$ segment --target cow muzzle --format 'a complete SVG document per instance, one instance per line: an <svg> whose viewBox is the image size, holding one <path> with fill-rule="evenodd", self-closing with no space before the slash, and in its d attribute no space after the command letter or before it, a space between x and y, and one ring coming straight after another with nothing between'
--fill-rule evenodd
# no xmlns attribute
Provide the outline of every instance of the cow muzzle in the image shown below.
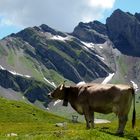
<svg viewBox="0 0 140 140"><path fill-rule="evenodd" d="M50 92L48 95L47 95L49 99L53 99L52 95L51 94Z"/></svg>

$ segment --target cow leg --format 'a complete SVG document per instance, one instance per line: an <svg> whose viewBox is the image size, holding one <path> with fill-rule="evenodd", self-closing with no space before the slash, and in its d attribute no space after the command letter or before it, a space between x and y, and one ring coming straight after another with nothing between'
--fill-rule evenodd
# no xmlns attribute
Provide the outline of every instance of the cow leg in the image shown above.
<svg viewBox="0 0 140 140"><path fill-rule="evenodd" d="M91 127L94 128L94 112L91 112L90 115Z"/></svg>
<svg viewBox="0 0 140 140"><path fill-rule="evenodd" d="M85 108L84 109L84 114L86 122L86 128L89 129L90 129L90 118L89 109Z"/></svg>
<svg viewBox="0 0 140 140"><path fill-rule="evenodd" d="M87 129L90 129L90 119L89 115L85 114L86 126Z"/></svg>
<svg viewBox="0 0 140 140"><path fill-rule="evenodd" d="M117 134L122 135L127 121L128 120L128 116L126 115L122 115L124 116L118 116L119 120L119 126L117 132Z"/></svg>

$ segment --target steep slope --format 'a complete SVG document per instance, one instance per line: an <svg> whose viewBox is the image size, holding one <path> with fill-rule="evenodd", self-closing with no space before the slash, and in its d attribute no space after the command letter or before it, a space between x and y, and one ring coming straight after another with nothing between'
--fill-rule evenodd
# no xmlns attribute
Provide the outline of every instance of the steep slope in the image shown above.
<svg viewBox="0 0 140 140"><path fill-rule="evenodd" d="M106 24L108 35L113 44L114 51L116 48L116 51L114 55L116 58L115 57L116 69L116 76L113 78L117 80L111 81L113 82L130 83L131 80L135 81L139 86L140 79L139 74L140 76L140 70L139 72L140 66L140 39L139 41L140 35L140 29L139 14L137 13L134 15L127 12L124 12L119 9L116 9L109 18L107 18Z"/></svg>
<svg viewBox="0 0 140 140"><path fill-rule="evenodd" d="M119 9L118 9L113 12L113 14L108 18L107 19L107 23L106 23L108 31L108 34L110 38L113 42L116 48L120 50L123 53L128 55L139 56L140 56L140 39L139 41L140 33L140 23L138 14L134 15L130 14L131 13L126 13L122 11Z"/></svg>
<svg viewBox="0 0 140 140"><path fill-rule="evenodd" d="M0 116L0 122L2 123L6 122L4 123L28 123L35 122L33 123L42 122L53 123L61 121L65 120L64 119L60 117L54 115L39 109L40 108L37 108L30 104L27 104L23 102L7 100L3 98L0 98L0 109L1 107Z"/></svg>
<svg viewBox="0 0 140 140"><path fill-rule="evenodd" d="M101 44L105 42L106 41L108 37L107 38L107 33L106 26L98 21L92 21L94 22L84 23L81 22L77 25L79 26L76 26L72 34L74 36L80 39L81 40L88 42L92 42L97 44Z"/></svg>
<svg viewBox="0 0 140 140"><path fill-rule="evenodd" d="M25 41L28 41L35 49L36 56L37 55L42 59L37 61L39 61L45 65L48 69L51 69L62 75L63 75L63 77L68 79L74 82L78 82L82 80L89 81L93 80L98 77L107 75L107 74L110 70L101 60L97 58L94 51L83 48L84 44L79 40L67 34L66 33L64 37L64 34L60 35L60 33L56 35L55 34L51 32L46 32L47 29L48 29L48 26L46 26L46 30L45 29L44 31L45 25L43 25L43 30L41 24L40 28L34 27L36 28L32 28L32 31L34 31L34 35L32 34L31 33L30 38L27 39L23 37L28 35L26 35L26 30L22 31L16 35L21 38ZM38 40L36 40L36 35L37 35L41 38ZM67 69L68 70L70 71L68 73ZM32 39L33 37L33 41L32 43Z"/></svg>
<svg viewBox="0 0 140 140"><path fill-rule="evenodd" d="M12 66L15 69L19 70L18 65L22 65L25 69L25 73L27 70L25 67L26 59L26 58L30 61L26 63L33 62L32 66L33 65L39 69L38 76L41 77L41 74L46 75L47 75L47 79L49 79L57 83L56 79L50 79L53 77L50 77L51 73L54 73L60 77L64 77L60 79L69 79L69 80L77 83L78 82L82 80L89 81L91 81L99 77L105 77L108 73L112 71L98 56L97 58L97 52L95 52L92 48L88 48L85 43L82 42L78 39L74 37L64 33L56 32L55 31L55 34L53 29L51 30L48 26L42 25L39 27L28 28L16 34L13 34L10 36L1 41L1 46L7 47L8 51L12 49L14 54L15 53L19 55L19 53L22 54L18 57L21 59L16 58L14 59L18 59L18 64L15 64L15 60L13 60L13 65L12 63L12 59L9 60ZM27 72L32 76L37 76L36 74L32 75L36 72ZM36 66L40 64L40 67ZM16 57L14 56L8 56L11 57ZM8 54L11 55L11 52ZM46 74L50 73L50 75ZM53 35L56 34L57 33L57 35ZM17 51L18 53L15 52Z"/></svg>
<svg viewBox="0 0 140 140"><path fill-rule="evenodd" d="M16 75L11 72L12 71L3 70L5 69L0 69L0 86L8 90L11 89L13 89L9 91L11 92L4 93L8 95L5 95L0 92L0 95L7 98L11 98L12 95L13 96L12 99L19 99L16 96L19 96L19 94L23 95L20 97L24 99L26 97L30 102L35 103L36 101L40 101L41 102L45 105L47 106L48 102L49 104L49 99L47 97L47 93L51 91L53 88L53 87L46 84L42 82L36 80L32 78L23 76L16 74Z"/></svg>

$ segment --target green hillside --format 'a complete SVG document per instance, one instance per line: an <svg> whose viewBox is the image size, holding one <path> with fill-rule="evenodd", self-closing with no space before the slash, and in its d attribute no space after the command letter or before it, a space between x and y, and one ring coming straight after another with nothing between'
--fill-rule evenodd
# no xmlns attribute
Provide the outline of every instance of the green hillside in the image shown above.
<svg viewBox="0 0 140 140"><path fill-rule="evenodd" d="M137 125L134 131L131 128L131 121L129 121L126 127L126 129L124 137L115 136L115 133L117 125L117 121L115 121L110 124L100 124L96 125L96 128L91 130L86 130L85 128L85 124L81 123L73 123L69 120L57 116L49 113L46 111L41 110L31 105L22 102L12 101L1 98L0 99L0 140L52 140L56 139L55 140L59 139L64 140L83 140L87 139L92 140L96 139L97 140L102 140L100 139L106 140L110 139L117 140L127 140L125 139L135 140L140 138L140 133L139 135L140 129L140 120L138 117L137 121ZM62 123L65 125L61 127L56 127L56 123ZM15 135L16 136L11 136L11 135Z"/></svg>
<svg viewBox="0 0 140 140"><path fill-rule="evenodd" d="M64 121L64 119L60 117L56 116L41 110L37 108L32 105L27 104L22 102L16 101L7 100L3 98L0 98L0 120L1 124L2 122L4 123L11 122L9 123L14 122L18 123L25 122L34 122L38 123L39 122L54 123L60 121Z"/></svg>

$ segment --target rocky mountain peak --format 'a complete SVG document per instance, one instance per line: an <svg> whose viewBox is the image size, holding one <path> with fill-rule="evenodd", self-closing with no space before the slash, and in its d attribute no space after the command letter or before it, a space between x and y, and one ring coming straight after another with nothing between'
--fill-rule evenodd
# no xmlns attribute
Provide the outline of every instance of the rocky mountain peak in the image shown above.
<svg viewBox="0 0 140 140"><path fill-rule="evenodd" d="M95 21L87 23L80 22L78 26L78 27L87 29L92 30L94 30L100 33L101 34L107 35L105 34L107 34L105 25L102 23L96 20ZM76 29L76 28L75 27L75 29Z"/></svg>
<svg viewBox="0 0 140 140"><path fill-rule="evenodd" d="M122 53L130 55L139 55L140 53L140 42L139 38L140 34L140 23L138 19L138 14L135 15L137 15L137 19L136 16L131 14L127 12L124 12L119 9L118 9L113 12L113 13L106 21L106 25L108 33L109 38L111 39L114 44Z"/></svg>
<svg viewBox="0 0 140 140"><path fill-rule="evenodd" d="M135 13L135 17L140 21L140 13Z"/></svg>
<svg viewBox="0 0 140 140"><path fill-rule="evenodd" d="M106 30L106 26L100 22L98 21L92 21L94 22L85 23L81 22L77 25L79 26L76 26L72 34L73 35L78 38L84 41L88 42L99 43L103 43L105 42L107 38L106 34L107 34Z"/></svg>
<svg viewBox="0 0 140 140"><path fill-rule="evenodd" d="M67 36L63 33L52 28L45 24L43 24L38 27L44 32L48 32L52 34L53 35L59 35L63 37L65 37Z"/></svg>

